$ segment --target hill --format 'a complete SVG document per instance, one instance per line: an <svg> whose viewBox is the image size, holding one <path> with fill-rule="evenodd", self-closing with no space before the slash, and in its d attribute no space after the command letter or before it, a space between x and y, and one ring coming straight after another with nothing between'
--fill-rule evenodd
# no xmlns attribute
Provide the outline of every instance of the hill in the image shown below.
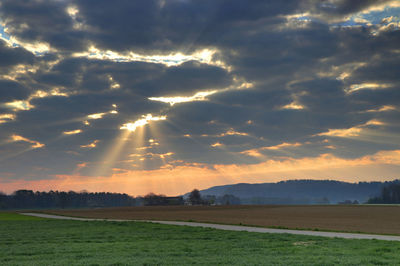
<svg viewBox="0 0 400 266"><path fill-rule="evenodd" d="M357 201L364 204L369 198L379 195L383 187L393 182L364 182L352 183L330 180L290 180L288 181L282 181L275 183L261 183L255 184L243 183L219 186L216 186L200 191L202 196L212 195L219 197L228 194L240 198L241 204L320 204L337 203L347 201Z"/></svg>

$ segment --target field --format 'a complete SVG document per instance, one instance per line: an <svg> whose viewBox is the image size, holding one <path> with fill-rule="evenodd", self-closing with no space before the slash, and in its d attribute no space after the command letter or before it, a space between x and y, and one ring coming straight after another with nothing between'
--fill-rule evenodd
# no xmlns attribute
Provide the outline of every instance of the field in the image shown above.
<svg viewBox="0 0 400 266"><path fill-rule="evenodd" d="M256 205L248 206L240 205L238 206L168 206L109 208L99 209L63 210L47 211L56 214L84 217L99 218L131 219L160 220L171 220L209 222L228 224L238 224L269 227L334 231L371 233L382 234L394 234L400 235L400 206L356 205L344 205L320 206L316 205L300 206Z"/></svg>
<svg viewBox="0 0 400 266"><path fill-rule="evenodd" d="M258 265L263 264L286 265L394 265L400 261L400 242L369 240L349 240L279 234L266 234L243 232L222 231L213 229L173 226L138 222L116 222L94 221L89 222L41 219L0 212L0 265L185 265L191 264L206 265Z"/></svg>

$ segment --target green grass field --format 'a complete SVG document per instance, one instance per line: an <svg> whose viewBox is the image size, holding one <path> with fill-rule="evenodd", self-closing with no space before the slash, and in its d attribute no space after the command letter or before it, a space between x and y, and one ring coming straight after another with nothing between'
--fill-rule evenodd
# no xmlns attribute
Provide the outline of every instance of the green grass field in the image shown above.
<svg viewBox="0 0 400 266"><path fill-rule="evenodd" d="M400 261L400 242L395 242L371 240L349 240L279 234L269 234L223 231L211 229L132 222L90 222L55 220L49 220L0 212L0 265L185 265L189 264L210 265L325 265L398 265Z"/></svg>

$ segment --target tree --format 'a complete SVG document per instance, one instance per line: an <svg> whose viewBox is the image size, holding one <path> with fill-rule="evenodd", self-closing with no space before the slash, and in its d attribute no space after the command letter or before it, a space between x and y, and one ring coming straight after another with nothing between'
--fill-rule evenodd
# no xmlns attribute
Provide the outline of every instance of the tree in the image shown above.
<svg viewBox="0 0 400 266"><path fill-rule="evenodd" d="M381 203L388 204L396 204L400 203L400 182L399 180L395 180L384 187L382 188L381 195L377 197L369 199L367 203L377 204Z"/></svg>
<svg viewBox="0 0 400 266"><path fill-rule="evenodd" d="M14 208L15 207L20 208L26 207L29 208L34 206L35 205L35 201L34 194L32 190L26 190L22 189L24 190L19 190L15 191L13 196L15 204Z"/></svg>
<svg viewBox="0 0 400 266"><path fill-rule="evenodd" d="M214 195L207 195L204 197L202 197L203 204L206 205L215 205L216 203L216 196Z"/></svg>
<svg viewBox="0 0 400 266"><path fill-rule="evenodd" d="M240 198L233 196L235 195L227 194L226 194L221 197L218 198L219 203L223 205L240 205Z"/></svg>
<svg viewBox="0 0 400 266"><path fill-rule="evenodd" d="M6 208L7 204L6 203L7 199L7 195L4 193L0 191L0 209Z"/></svg>
<svg viewBox="0 0 400 266"><path fill-rule="evenodd" d="M165 195L157 195L153 193L150 193L145 196L144 197L144 205L147 206L165 205L164 202Z"/></svg>
<svg viewBox="0 0 400 266"><path fill-rule="evenodd" d="M61 191L37 192L39 191L34 192L30 190L18 190L11 195L7 195L1 192L0 193L0 209L25 208L71 208L94 207L132 206L136 204L136 199L126 194L112 193L91 193L85 192L77 193L72 191L66 192ZM161 196L156 196L157 201L160 197L164 200Z"/></svg>
<svg viewBox="0 0 400 266"><path fill-rule="evenodd" d="M202 200L200 192L198 189L194 189L189 195L189 201L191 205L198 205L202 204Z"/></svg>

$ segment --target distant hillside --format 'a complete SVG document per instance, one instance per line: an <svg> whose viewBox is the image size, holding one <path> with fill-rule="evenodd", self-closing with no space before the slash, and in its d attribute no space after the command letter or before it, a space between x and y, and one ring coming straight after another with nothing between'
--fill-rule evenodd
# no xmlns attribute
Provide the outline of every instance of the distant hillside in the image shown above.
<svg viewBox="0 0 400 266"><path fill-rule="evenodd" d="M368 182L350 183L331 180L291 180L275 183L266 183L254 184L242 183L230 185L218 186L213 187L200 191L202 196L213 195L219 197L228 194L240 198L242 204L305 204L328 203L336 203L348 200L354 201L356 200L360 203L366 202L369 198L377 196L381 191L383 186L392 182Z"/></svg>

